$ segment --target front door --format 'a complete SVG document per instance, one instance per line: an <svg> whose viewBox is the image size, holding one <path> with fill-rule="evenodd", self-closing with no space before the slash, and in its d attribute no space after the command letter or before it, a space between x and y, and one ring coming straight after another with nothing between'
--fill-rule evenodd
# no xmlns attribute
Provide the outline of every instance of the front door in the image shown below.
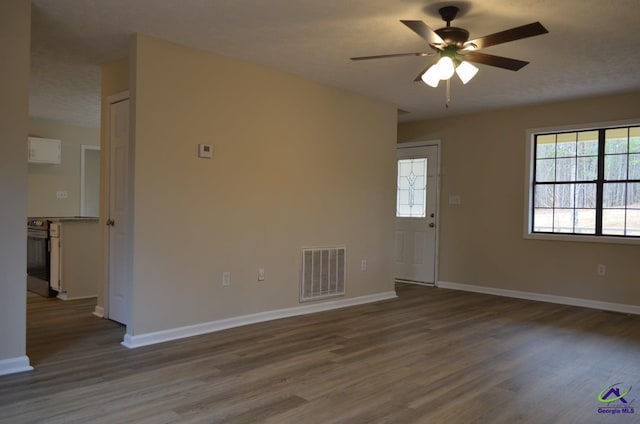
<svg viewBox="0 0 640 424"><path fill-rule="evenodd" d="M409 146L405 147L400 144L397 150L397 191L395 237L395 261L394 268L396 280L425 284L435 284L436 252L436 218L438 210L438 145Z"/></svg>

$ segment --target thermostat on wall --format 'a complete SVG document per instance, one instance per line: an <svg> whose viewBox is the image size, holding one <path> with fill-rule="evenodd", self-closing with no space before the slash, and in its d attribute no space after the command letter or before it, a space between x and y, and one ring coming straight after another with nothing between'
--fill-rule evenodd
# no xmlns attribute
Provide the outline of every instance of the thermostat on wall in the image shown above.
<svg viewBox="0 0 640 424"><path fill-rule="evenodd" d="M199 149L198 157L203 158L211 158L212 156L212 146L207 144L200 144L198 145Z"/></svg>

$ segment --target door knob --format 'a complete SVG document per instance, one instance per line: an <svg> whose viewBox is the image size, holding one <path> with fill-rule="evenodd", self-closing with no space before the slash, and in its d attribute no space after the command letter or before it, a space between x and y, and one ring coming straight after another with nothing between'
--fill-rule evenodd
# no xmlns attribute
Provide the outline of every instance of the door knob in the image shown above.
<svg viewBox="0 0 640 424"><path fill-rule="evenodd" d="M432 228L436 227L435 226L435 224L433 223L429 223L429 227Z"/></svg>
<svg viewBox="0 0 640 424"><path fill-rule="evenodd" d="M106 225L109 226L114 226L115 222L113 221L115 220L109 219L106 221Z"/></svg>

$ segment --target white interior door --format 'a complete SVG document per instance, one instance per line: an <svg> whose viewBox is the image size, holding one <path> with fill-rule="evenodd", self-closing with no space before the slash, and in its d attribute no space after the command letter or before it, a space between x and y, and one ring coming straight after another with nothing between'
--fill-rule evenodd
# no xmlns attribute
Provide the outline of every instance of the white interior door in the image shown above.
<svg viewBox="0 0 640 424"><path fill-rule="evenodd" d="M105 312L108 318L126 325L129 321L130 305L130 272L131 268L130 257L129 180L129 99L125 99L110 104L109 113L109 190L109 215L107 219L108 231L108 306Z"/></svg>
<svg viewBox="0 0 640 424"><path fill-rule="evenodd" d="M395 236L395 261L394 268L396 280L427 284L435 284L437 231L436 227L438 208L438 145L434 145L411 147L404 147L400 145L397 150L398 167L397 180L397 194Z"/></svg>

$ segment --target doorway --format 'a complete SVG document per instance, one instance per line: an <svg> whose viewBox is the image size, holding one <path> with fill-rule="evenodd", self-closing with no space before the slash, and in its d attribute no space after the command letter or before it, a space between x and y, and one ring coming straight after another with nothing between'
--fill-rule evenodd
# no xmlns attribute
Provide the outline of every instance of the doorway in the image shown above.
<svg viewBox="0 0 640 424"><path fill-rule="evenodd" d="M130 317L131 287L130 273L131 269L131 221L129 204L131 196L130 165L129 158L130 146L129 137L130 109L129 92L125 92L108 97L107 164L106 215L107 234L105 238L107 245L105 249L105 282L104 316L114 321L127 325Z"/></svg>
<svg viewBox="0 0 640 424"><path fill-rule="evenodd" d="M397 148L397 183L394 258L394 273L396 281L430 285L436 285L437 266L438 216L439 212L438 199L440 142L400 143Z"/></svg>

